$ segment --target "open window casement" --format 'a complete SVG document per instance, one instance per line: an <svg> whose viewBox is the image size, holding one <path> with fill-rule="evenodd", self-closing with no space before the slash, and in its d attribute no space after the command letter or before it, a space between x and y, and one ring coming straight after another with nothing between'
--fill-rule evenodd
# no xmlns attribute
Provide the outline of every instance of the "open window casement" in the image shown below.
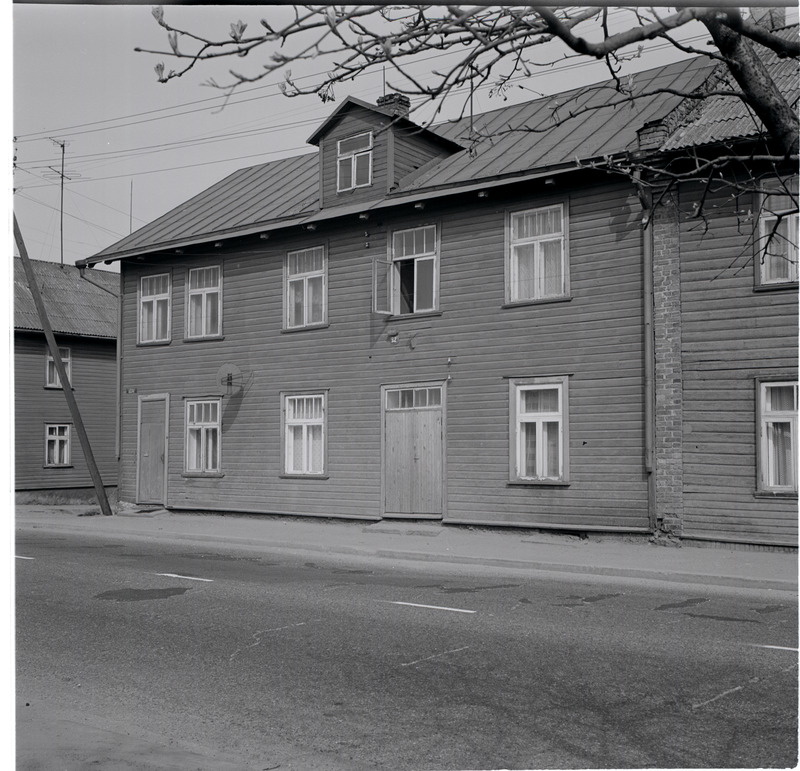
<svg viewBox="0 0 800 771"><path fill-rule="evenodd" d="M373 312L385 315L392 315L391 288L391 273L393 266L392 260L385 254L377 254L373 256Z"/></svg>

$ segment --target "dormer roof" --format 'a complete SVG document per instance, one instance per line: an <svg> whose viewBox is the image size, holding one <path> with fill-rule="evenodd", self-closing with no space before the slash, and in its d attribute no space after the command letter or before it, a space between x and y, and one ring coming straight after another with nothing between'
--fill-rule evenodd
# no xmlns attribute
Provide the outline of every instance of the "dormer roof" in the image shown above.
<svg viewBox="0 0 800 771"><path fill-rule="evenodd" d="M449 138L445 137L433 130L420 126L402 115L398 115L394 109L371 104L353 96L347 96L307 140L308 144L319 146L321 141L347 113L355 109L365 110L383 118L390 118L393 125L403 129L412 129L414 133L431 139L452 152L463 150L464 146Z"/></svg>

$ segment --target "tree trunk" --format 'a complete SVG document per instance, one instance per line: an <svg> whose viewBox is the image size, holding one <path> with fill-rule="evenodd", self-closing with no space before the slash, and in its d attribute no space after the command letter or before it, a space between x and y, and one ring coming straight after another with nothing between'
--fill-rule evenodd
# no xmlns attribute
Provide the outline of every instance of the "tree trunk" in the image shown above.
<svg viewBox="0 0 800 771"><path fill-rule="evenodd" d="M743 93L747 103L760 119L771 136L778 144L782 151L788 155L798 154L798 136L800 129L797 116L778 89L764 64L754 50L749 40L729 27L720 16L720 9L714 9L703 15L701 19L711 34L714 42L720 52L725 58L728 67Z"/></svg>

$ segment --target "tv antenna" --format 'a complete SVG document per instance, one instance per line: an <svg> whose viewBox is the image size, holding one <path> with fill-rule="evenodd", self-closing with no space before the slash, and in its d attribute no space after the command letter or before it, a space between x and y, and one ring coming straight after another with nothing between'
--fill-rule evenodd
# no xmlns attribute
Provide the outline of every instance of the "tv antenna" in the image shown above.
<svg viewBox="0 0 800 771"><path fill-rule="evenodd" d="M47 178L60 178L60 257L61 265L63 268L64 262L63 231L64 199L64 184L65 180L70 180L81 177L79 173L65 172L65 149L68 142L61 140L50 138L52 142L61 148L61 163L60 170L51 166L48 167L51 173L46 172L42 175Z"/></svg>

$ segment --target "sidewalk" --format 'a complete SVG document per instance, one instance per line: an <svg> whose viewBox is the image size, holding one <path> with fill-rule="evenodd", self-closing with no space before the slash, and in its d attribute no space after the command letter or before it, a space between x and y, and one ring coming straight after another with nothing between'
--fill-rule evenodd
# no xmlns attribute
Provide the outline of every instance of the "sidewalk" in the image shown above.
<svg viewBox="0 0 800 771"><path fill-rule="evenodd" d="M177 513L161 509L152 511L129 509L110 517L92 516L98 507L25 504L16 506L16 532L40 529L110 536L123 533L138 538L170 538L199 544L218 543L267 550L275 548L295 551L506 568L601 576L610 576L766 590L798 591L798 553L752 551L684 545L680 548L652 545L645 540L631 541L549 534L534 531L478 528L421 521L384 520L376 522L253 515Z"/></svg>

